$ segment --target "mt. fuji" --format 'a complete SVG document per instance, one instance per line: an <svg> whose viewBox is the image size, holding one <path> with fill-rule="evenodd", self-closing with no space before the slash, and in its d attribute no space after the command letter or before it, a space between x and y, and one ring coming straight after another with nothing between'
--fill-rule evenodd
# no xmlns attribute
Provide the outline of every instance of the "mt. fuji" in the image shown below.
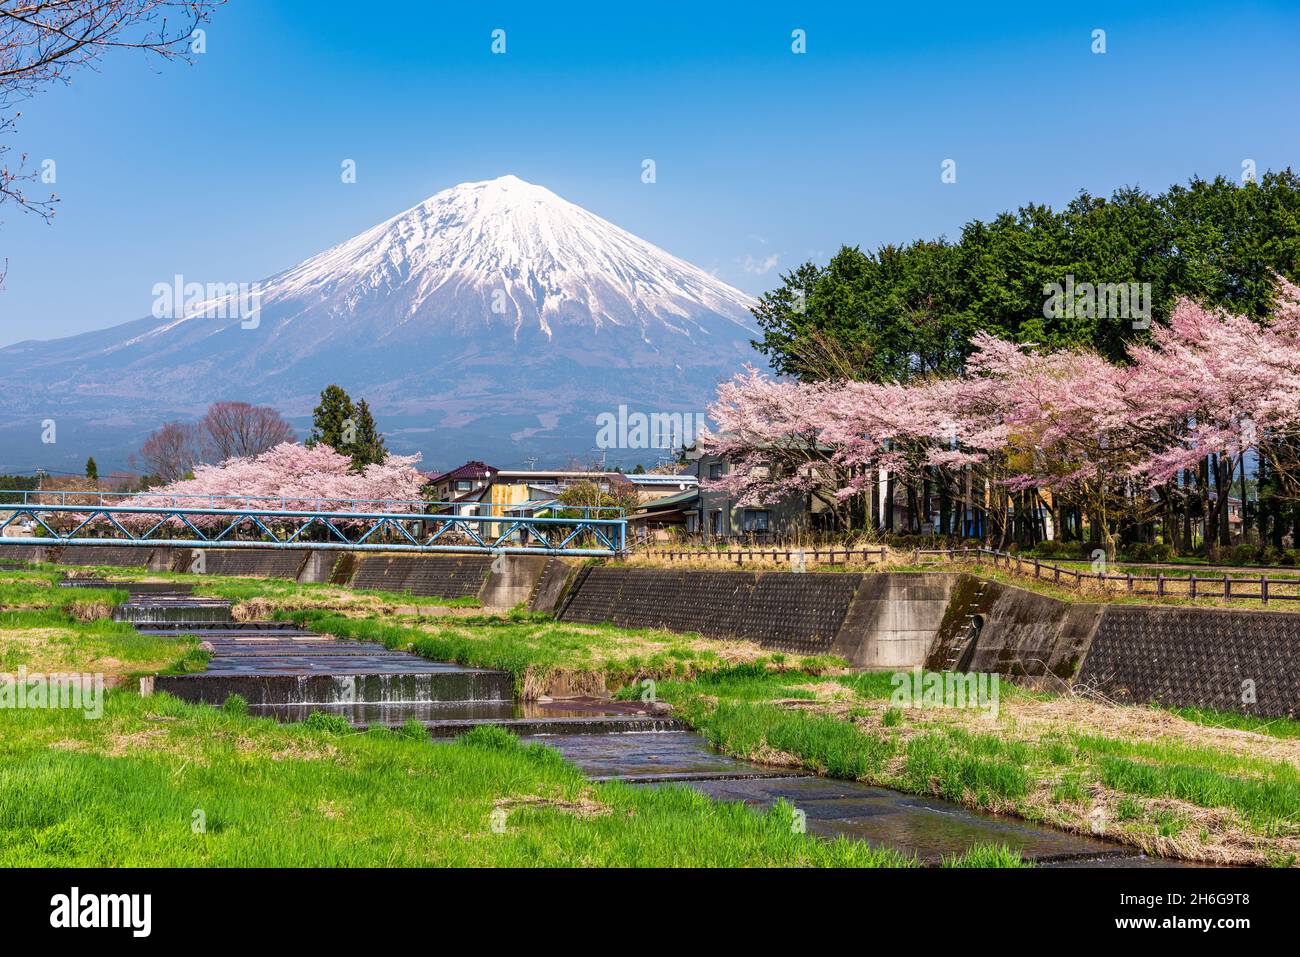
<svg viewBox="0 0 1300 957"><path fill-rule="evenodd" d="M473 456L506 467L532 454L558 465L569 454L586 456L596 437L595 415L625 405L650 411L703 412L717 382L758 359L749 343L754 334L748 295L539 186L507 176L450 188L357 236L255 285L257 311L237 313L219 298L92 333L46 342L26 341L0 350L0 468L77 467L90 454L117 467L162 420L198 417L209 402L228 398L274 405L302 427L321 389L332 382L369 401L394 451L423 451L429 466L451 466ZM59 425L57 445L40 445L41 423L50 418ZM652 464L657 452L621 453L622 461Z"/></svg>

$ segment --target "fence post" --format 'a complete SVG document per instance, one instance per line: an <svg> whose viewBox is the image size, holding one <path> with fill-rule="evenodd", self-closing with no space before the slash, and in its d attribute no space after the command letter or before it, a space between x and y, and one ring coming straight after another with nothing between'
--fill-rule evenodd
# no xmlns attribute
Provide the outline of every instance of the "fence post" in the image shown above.
<svg viewBox="0 0 1300 957"><path fill-rule="evenodd" d="M1189 599L1196 599L1196 588L1197 580L1194 572L1190 575L1189 586Z"/></svg>
<svg viewBox="0 0 1300 957"><path fill-rule="evenodd" d="M1230 578L1226 572L1224 575L1224 596L1225 600L1231 599L1231 591Z"/></svg>
<svg viewBox="0 0 1300 957"><path fill-rule="evenodd" d="M1266 605L1268 602L1268 578L1262 573L1260 582L1261 594L1261 602Z"/></svg>
<svg viewBox="0 0 1300 957"><path fill-rule="evenodd" d="M1156 581L1157 587L1157 596L1163 597L1165 593L1163 572L1157 571Z"/></svg>

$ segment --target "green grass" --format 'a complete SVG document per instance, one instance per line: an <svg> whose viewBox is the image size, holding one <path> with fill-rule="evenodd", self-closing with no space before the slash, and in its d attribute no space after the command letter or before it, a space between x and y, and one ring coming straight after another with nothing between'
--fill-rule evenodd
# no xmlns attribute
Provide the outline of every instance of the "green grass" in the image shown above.
<svg viewBox="0 0 1300 957"><path fill-rule="evenodd" d="M1165 709L1187 720L1206 726L1248 731L1282 739L1291 739L1300 738L1300 721L1284 718L1267 718L1220 711L1207 708L1169 707Z"/></svg>
<svg viewBox="0 0 1300 957"><path fill-rule="evenodd" d="M165 577L194 582L196 586L193 594L239 602L255 598L319 600L341 590L341 586L313 583L297 583L281 579L241 578L218 576L175 575L168 573ZM474 596L447 598L432 596L416 596L408 591L398 592L346 587L347 596L374 597L391 607L415 605L460 608L481 608L481 602Z"/></svg>
<svg viewBox="0 0 1300 957"><path fill-rule="evenodd" d="M258 597L284 601L325 602L332 598L370 597L377 600L377 604L389 609L410 605L477 608L482 606L476 597L443 598L435 596L415 596L408 591L398 592L333 585L326 583L298 583L287 579L223 576L152 570L146 568L100 565L75 567L77 571L116 581L165 581L193 585L196 596L221 598L236 602ZM35 564L26 570L0 571L0 607L11 606L5 597L5 579L20 577L55 582L64 578L70 569L67 565ZM121 591L117 601L126 600L126 591Z"/></svg>
<svg viewBox="0 0 1300 957"><path fill-rule="evenodd" d="M914 866L915 860L849 840L826 841L796 832L788 808L758 814L740 804L718 802L687 788L640 789L616 783L592 784L553 750L539 745L526 746L499 729L482 729L449 745L384 730L350 733L304 725L287 726L170 699L111 693L103 720L86 721L63 712L10 712L0 716L0 866L480 866Z"/></svg>
<svg viewBox="0 0 1300 957"><path fill-rule="evenodd" d="M856 780L878 773L895 749L889 739L865 734L852 725L832 718L742 701L723 701L712 707L697 699L679 703L682 715L713 744L728 753L758 757L771 750L795 755L806 767L833 777Z"/></svg>
<svg viewBox="0 0 1300 957"><path fill-rule="evenodd" d="M960 855L944 857L941 863L942 868L1012 868L1033 867L1032 863L1024 860L1019 852L1005 845L983 845L975 847Z"/></svg>
<svg viewBox="0 0 1300 957"><path fill-rule="evenodd" d="M70 610L76 605L94 602L108 607L126 601L130 595L123 589L90 589L57 587L56 582L63 579L62 573L42 571L26 571L22 572L0 572L0 609L6 610L47 608Z"/></svg>
<svg viewBox="0 0 1300 957"><path fill-rule="evenodd" d="M781 664L774 655L767 660L702 672L689 681L665 681L656 683L656 694L672 699L688 692L724 697L730 700L752 701L779 698L810 700L816 697L812 691L798 686L800 682L820 679L816 676L801 672L781 672L769 670L767 663ZM632 684L625 687L616 697L629 700L639 697L643 692L642 685Z"/></svg>
<svg viewBox="0 0 1300 957"><path fill-rule="evenodd" d="M1230 807L1242 814L1250 823L1266 834L1281 834L1293 829L1300 818L1300 791L1295 782L1277 779L1263 780L1230 776L1200 767L1184 765L1157 765L1125 758L1103 756L1099 763L1102 783L1121 791L1152 797L1168 797L1180 799L1201 807Z"/></svg>
<svg viewBox="0 0 1300 957"><path fill-rule="evenodd" d="M950 729L942 732L927 732L908 741L903 776L912 791L936 793L950 800L961 802L971 796L978 805L989 805L999 801L1021 798L1029 794L1031 779L1025 766L1030 748L1017 742L1008 742L991 735L973 735L963 731Z"/></svg>
<svg viewBox="0 0 1300 957"><path fill-rule="evenodd" d="M29 672L102 672L107 676L123 677L151 673L183 673L204 670L209 656L192 636L178 639L140 633L131 624L103 619L83 623L58 607L38 609L0 612L0 632L18 632L23 640L0 638L0 672L15 672L20 666Z"/></svg>
<svg viewBox="0 0 1300 957"><path fill-rule="evenodd" d="M632 685L638 695L640 686L633 683L649 676L657 681L694 676L726 667L716 652L699 642L698 636L651 630L633 630L606 625L573 625L557 622L545 615L519 612L503 617L484 616L449 620L435 618L412 625L372 619L350 618L328 612L310 610L276 615L324 633L351 639L377 642L393 649L407 649L428 658L508 671L514 678L517 693L522 692L527 677L559 671L586 672L601 678L610 689ZM804 659L803 664L824 669L843 665L838 658Z"/></svg>

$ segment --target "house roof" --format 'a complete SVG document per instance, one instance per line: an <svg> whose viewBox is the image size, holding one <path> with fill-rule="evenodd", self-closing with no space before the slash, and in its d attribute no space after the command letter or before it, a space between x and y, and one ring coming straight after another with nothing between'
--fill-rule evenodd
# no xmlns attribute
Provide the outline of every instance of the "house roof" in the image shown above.
<svg viewBox="0 0 1300 957"><path fill-rule="evenodd" d="M468 479L489 479L501 471L481 461L471 460L452 470L438 474L432 474L428 476L430 484L438 484L448 480Z"/></svg>
<svg viewBox="0 0 1300 957"><path fill-rule="evenodd" d="M677 508L686 505L691 504L699 498L699 492L695 489L689 489L677 494L655 499L645 503L640 507L639 511L654 511Z"/></svg>

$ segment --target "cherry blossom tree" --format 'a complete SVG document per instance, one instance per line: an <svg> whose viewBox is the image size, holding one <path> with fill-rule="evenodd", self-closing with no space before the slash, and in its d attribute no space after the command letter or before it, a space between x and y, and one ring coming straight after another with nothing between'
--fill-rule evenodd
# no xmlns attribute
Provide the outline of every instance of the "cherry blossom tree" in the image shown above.
<svg viewBox="0 0 1300 957"><path fill-rule="evenodd" d="M1084 348L1046 352L981 334L972 339L974 351L961 376L898 383L777 381L751 370L719 389L719 401L709 410L720 429L702 440L704 450L730 459L733 468L717 485L749 504L800 494L839 504L871 491L881 470L910 483L938 474L984 506L1005 540L1005 520L1015 495L1017 515L1030 511L1043 492L1081 508L1099 544L1114 557L1119 525L1147 523L1178 473L1200 468L1214 479L1216 495L1211 502L1207 481L1200 483L1205 507L1213 512L1206 531L1217 525L1226 538L1226 501L1235 476L1253 449L1282 478L1285 495L1300 499L1300 288L1279 278L1273 313L1263 322L1181 300L1167 325L1154 328L1149 343L1130 347L1127 362L1120 365Z"/></svg>
<svg viewBox="0 0 1300 957"><path fill-rule="evenodd" d="M383 464L370 464L360 471L354 470L351 458L321 444L311 448L286 442L258 455L230 459L215 465L197 465L191 478L167 484L131 500L132 504L157 508L189 507L258 508L293 511L414 513L423 511L418 494L426 479L415 467L422 457L389 455ZM209 528L224 526L229 520L219 516L191 517L196 526ZM128 515L122 521L136 528L148 527L158 520L152 515ZM173 520L171 524L179 528L183 524Z"/></svg>

